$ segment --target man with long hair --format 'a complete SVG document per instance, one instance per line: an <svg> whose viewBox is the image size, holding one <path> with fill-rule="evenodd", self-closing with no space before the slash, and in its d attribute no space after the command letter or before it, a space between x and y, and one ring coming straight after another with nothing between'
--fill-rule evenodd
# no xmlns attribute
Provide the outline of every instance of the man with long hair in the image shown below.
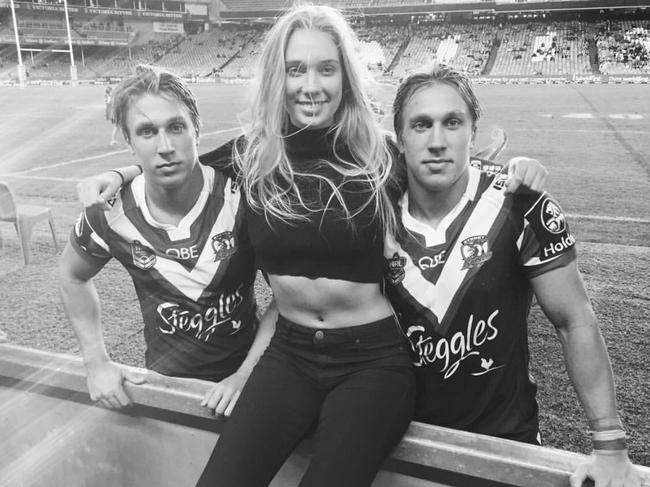
<svg viewBox="0 0 650 487"><path fill-rule="evenodd" d="M563 349L567 370L588 418L594 446L591 461L579 467L570 480L572 487L580 487L584 479L591 476L596 485L639 486L639 476L628 459L625 434L617 414L613 377L608 354L576 263L575 241L559 203L545 191L506 195L504 175L488 174L472 167L470 154L481 109L468 77L447 65L437 65L407 77L398 88L393 107L395 129L400 155L396 166L404 193L397 204L402 224L396 239L389 239L386 245L388 292L412 347L418 390L415 419L423 422L540 445L536 385L529 373L527 321L533 295L555 327Z"/></svg>
<svg viewBox="0 0 650 487"><path fill-rule="evenodd" d="M97 294L92 279L113 257L126 268L133 280L143 315L147 368L166 375L204 379L219 383L205 396L204 402L218 414L229 414L250 372L269 340L275 315L271 312L258 324L253 285L255 277L254 256L243 225L242 197L237 185L224 174L199 164L197 148L200 120L195 97L183 81L172 73L141 65L134 75L125 79L113 92L112 117L141 164L143 173L124 186L107 211L100 207L88 207L81 215L60 260L60 286L64 306L78 338L87 373L87 380L91 398L108 407L118 408L132 403L123 387L123 381L141 383L142 379L111 361L104 345Z"/></svg>

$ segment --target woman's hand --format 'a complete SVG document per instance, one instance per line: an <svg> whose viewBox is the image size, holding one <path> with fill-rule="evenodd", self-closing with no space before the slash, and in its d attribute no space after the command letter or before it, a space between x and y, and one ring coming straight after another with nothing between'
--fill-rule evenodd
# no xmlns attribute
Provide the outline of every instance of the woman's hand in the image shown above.
<svg viewBox="0 0 650 487"><path fill-rule="evenodd" d="M538 160L526 157L514 157L508 161L506 165L508 170L508 177L506 183L506 193L514 193L520 186L524 186L535 192L543 192L548 175L548 171Z"/></svg>
<svg viewBox="0 0 650 487"><path fill-rule="evenodd" d="M77 184L77 190L78 198L84 208L98 206L105 211L109 211L122 183L122 178L116 171L108 171L96 176L89 177L82 180Z"/></svg>

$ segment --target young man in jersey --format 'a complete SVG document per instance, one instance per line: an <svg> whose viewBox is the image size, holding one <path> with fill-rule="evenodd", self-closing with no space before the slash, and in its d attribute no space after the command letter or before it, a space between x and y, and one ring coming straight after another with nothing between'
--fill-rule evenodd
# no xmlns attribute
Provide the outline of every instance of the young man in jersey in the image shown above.
<svg viewBox="0 0 650 487"><path fill-rule="evenodd" d="M579 486L588 475L599 485L639 486L638 474L627 457L625 435L617 414L613 378L608 355L576 264L575 242L559 204L547 193L505 194L505 175L480 172L469 158L480 110L468 78L449 67L438 65L423 73L413 74L402 82L394 103L394 123L400 154L399 169L407 190L398 203L403 226L396 240L390 239L386 247L388 290L414 354L418 391L415 419L428 423L531 443L539 443L536 387L528 371L527 318L533 294L556 328L564 353L567 369L588 418L594 441L593 457L572 476L571 486Z"/></svg>
<svg viewBox="0 0 650 487"><path fill-rule="evenodd" d="M200 121L195 98L183 81L171 73L141 66L135 75L123 81L113 92L113 117L142 166L143 174L124 186L109 211L96 207L87 208L80 217L60 260L61 292L64 306L80 343L91 398L108 407L118 408L131 402L123 387L124 380L139 384L142 380L110 359L104 345L99 313L99 302L92 279L112 257L120 261L132 277L143 314L147 368L166 375L197 378L220 383L202 401L218 414L229 414L248 375L267 344L273 331L274 316L269 311L258 326L253 286L255 277L254 256L243 225L242 195L232 180L221 173L199 164L197 150Z"/></svg>

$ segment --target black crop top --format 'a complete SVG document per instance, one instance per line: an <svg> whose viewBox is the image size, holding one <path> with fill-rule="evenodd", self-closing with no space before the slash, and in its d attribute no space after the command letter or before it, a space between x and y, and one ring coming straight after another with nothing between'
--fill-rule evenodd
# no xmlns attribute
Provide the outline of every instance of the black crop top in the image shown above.
<svg viewBox="0 0 650 487"><path fill-rule="evenodd" d="M312 278L321 277L366 283L377 283L381 281L383 268L383 228L380 221L374 214L374 203L370 204L354 215L370 196L370 188L368 183L347 180L323 160L336 161L333 155L332 135L326 134L326 129L297 131L286 139L288 155L295 170L306 173L316 173L326 176L337 184L350 212L354 216L351 223L335 197L324 210L332 191L328 185L317 178L297 175L295 179L309 211L294 202L296 210L303 215L308 215L309 219L286 222L270 217L270 226L263 212L256 212L248 206L246 216L249 234L259 266L266 274L301 276ZM223 170L229 166L229 157L233 141L202 157L200 161ZM346 147L339 144L335 150L344 160L354 161Z"/></svg>

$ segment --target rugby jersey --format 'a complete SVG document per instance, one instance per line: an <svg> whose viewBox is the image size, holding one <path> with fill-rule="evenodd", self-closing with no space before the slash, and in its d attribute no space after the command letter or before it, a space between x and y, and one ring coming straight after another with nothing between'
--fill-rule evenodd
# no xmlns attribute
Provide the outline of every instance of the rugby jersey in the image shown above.
<svg viewBox="0 0 650 487"><path fill-rule="evenodd" d="M140 175L122 189L111 210L107 212L97 208L86 209L81 215L71 235L72 245L83 258L104 264L113 257L122 263L131 276L139 299L144 322L145 356L146 366L162 374L218 381L235 372L246 356L255 335L257 318L253 289L255 274L254 258L245 227L243 201L238 187L227 176L201 165L204 183L196 203L177 226L161 224L154 220L146 205L144 176Z"/></svg>
<svg viewBox="0 0 650 487"><path fill-rule="evenodd" d="M574 237L570 234L565 217L558 203L547 193L504 195L506 175L481 172L471 166L468 186L460 201L435 230L408 214L408 196L404 195L400 205L403 227L396 239L388 238L385 247L387 292L400 316L403 329L411 345L417 378L418 394L415 419L428 423L502 437L516 438L538 428L536 387L528 368L527 318L532 298L531 278L567 264L575 258Z"/></svg>

